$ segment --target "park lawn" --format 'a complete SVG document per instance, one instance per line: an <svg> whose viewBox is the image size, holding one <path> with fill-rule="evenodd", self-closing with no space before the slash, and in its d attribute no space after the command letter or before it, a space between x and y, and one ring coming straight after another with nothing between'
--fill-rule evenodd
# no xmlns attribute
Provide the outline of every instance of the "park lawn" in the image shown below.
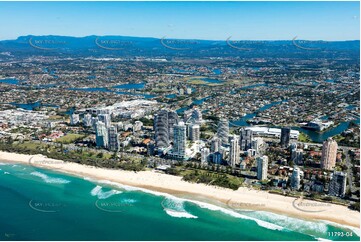
<svg viewBox="0 0 361 242"><path fill-rule="evenodd" d="M299 134L298 141L303 142L310 142L308 143L313 142L309 136L301 132Z"/></svg>
<svg viewBox="0 0 361 242"><path fill-rule="evenodd" d="M78 140L81 139L82 139L86 136L85 135L77 134L68 134L66 135L55 140L55 141L60 143L67 144L73 143Z"/></svg>
<svg viewBox="0 0 361 242"><path fill-rule="evenodd" d="M55 120L64 119L64 117L59 115L52 115L54 116L49 116L49 120Z"/></svg>

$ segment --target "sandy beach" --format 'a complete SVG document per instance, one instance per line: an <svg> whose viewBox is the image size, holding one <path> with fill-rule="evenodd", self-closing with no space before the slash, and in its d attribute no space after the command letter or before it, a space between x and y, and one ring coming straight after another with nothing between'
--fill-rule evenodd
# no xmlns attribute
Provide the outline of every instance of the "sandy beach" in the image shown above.
<svg viewBox="0 0 361 242"><path fill-rule="evenodd" d="M344 206L319 202L308 200L304 200L273 194L263 191L250 190L242 187L235 191L229 189L212 186L208 186L204 184L195 184L183 181L179 177L152 171L133 172L129 171L115 170L106 169L49 159L41 155L34 156L10 153L4 152L0 152L0 161L15 163L22 163L66 173L81 177L87 177L99 180L106 180L132 186L143 188L160 192L164 192L182 197L192 195L192 198L202 200L202 198L222 203L226 206L236 209L261 210L309 220L324 220L358 228L360 227L360 213L356 211L351 210Z"/></svg>

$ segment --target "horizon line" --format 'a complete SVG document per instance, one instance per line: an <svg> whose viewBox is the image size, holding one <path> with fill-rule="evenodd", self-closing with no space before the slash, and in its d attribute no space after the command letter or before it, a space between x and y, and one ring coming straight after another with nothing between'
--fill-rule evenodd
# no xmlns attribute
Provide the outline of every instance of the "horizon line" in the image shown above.
<svg viewBox="0 0 361 242"><path fill-rule="evenodd" d="M298 40L298 41L302 40L311 41L335 42L357 41L360 41L360 39L352 39L336 40L314 39L306 39L298 38L298 35L294 36L289 39L267 39L269 40L263 39L229 39L233 36L229 36L224 39L212 39L190 38L174 38L165 36L161 37L138 36L122 35L98 35L94 34L82 36L61 35L51 34L37 35L29 34L27 35L21 35L17 37L14 39L0 39L0 41L14 41L21 37L26 37L30 36L37 37L48 37L52 36L57 37L67 37L76 38L97 37L124 37L145 38L151 38L161 40L161 39L178 40L189 40L210 41L266 41L264 42L271 41L293 41Z"/></svg>

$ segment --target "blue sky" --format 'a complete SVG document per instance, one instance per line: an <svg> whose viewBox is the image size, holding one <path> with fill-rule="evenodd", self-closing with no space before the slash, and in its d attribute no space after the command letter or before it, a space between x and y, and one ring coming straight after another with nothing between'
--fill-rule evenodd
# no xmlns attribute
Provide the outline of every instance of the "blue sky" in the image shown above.
<svg viewBox="0 0 361 242"><path fill-rule="evenodd" d="M300 39L315 40L352 40L359 39L360 19L359 2L0 2L0 39L13 39L23 35L57 35L76 36L99 35L118 35L175 38L224 40L231 36L235 39L241 40L289 40L296 36Z"/></svg>

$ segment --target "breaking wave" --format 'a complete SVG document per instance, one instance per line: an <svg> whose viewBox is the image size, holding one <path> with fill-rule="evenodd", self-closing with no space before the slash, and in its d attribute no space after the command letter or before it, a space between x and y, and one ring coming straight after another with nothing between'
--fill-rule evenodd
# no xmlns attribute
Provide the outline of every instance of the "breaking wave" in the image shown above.
<svg viewBox="0 0 361 242"><path fill-rule="evenodd" d="M43 173L39 172L36 171L36 172L29 173L32 175L40 178L45 182L47 183L62 184L66 184L70 183L70 181L62 178L57 178L51 177Z"/></svg>

